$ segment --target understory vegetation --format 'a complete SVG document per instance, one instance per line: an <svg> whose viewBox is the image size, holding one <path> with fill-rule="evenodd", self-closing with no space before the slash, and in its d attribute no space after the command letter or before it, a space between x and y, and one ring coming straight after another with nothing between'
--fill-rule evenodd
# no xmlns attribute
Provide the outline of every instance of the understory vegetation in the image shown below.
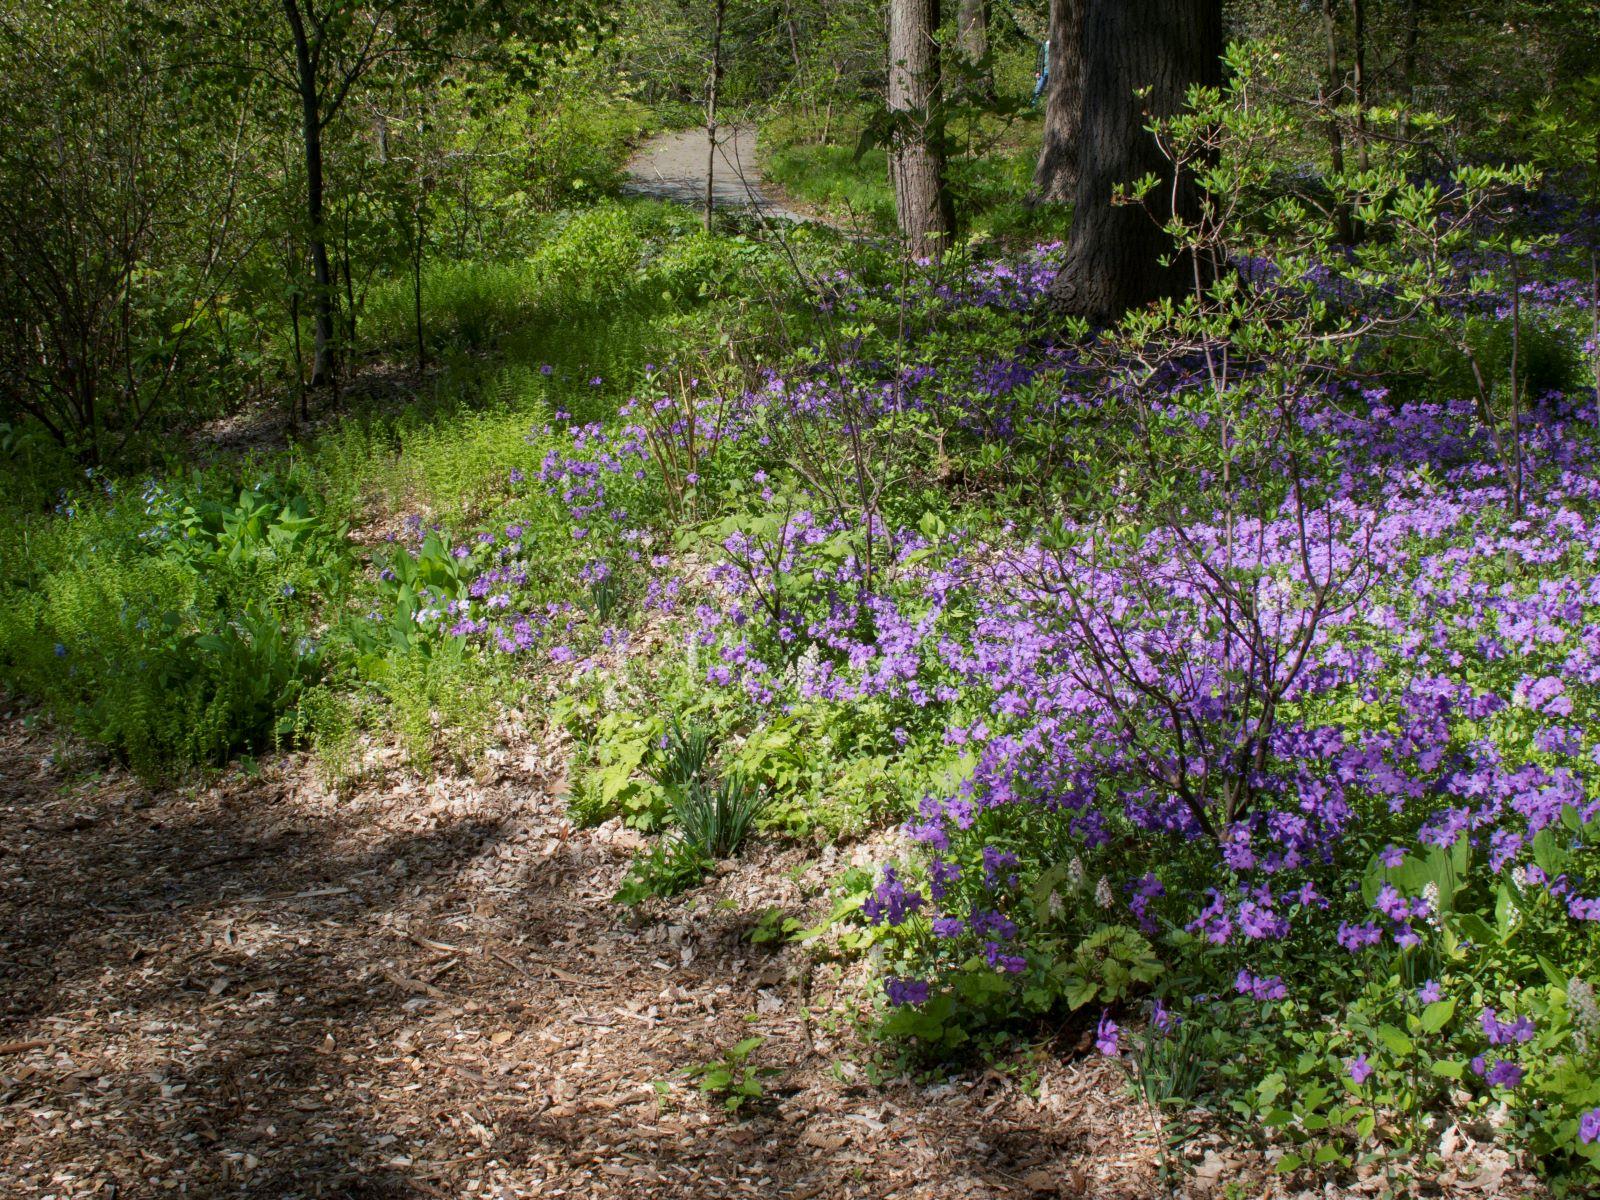
<svg viewBox="0 0 1600 1200"><path fill-rule="evenodd" d="M909 1071L947 1070L1067 1028L1120 1060L1163 1148L1204 1127L1269 1146L1278 1169L1308 1184L1381 1169L1399 1196L1434 1169L1446 1131L1467 1128L1522 1155L1559 1191L1588 1194L1600 1157L1600 320L1594 270L1598 165L1567 152L1590 135L1547 107L1524 115L1515 146L1469 127L1447 163L1433 149L1448 116L1407 108L1347 171L1317 160L1330 111L1305 100L1296 54L1248 41L1229 49L1226 80L1150 130L1202 203L1166 223L1177 254L1207 265L1182 294L1102 324L1061 318L1047 294L1065 257L1063 210L1028 204L1039 121L1026 105L1034 47L1015 33L993 52L1000 100L968 115L951 176L963 233L942 257L907 259L868 109L795 99L764 119L765 165L781 188L850 227L767 225L615 194L626 147L686 100L623 85L575 51L529 100L498 75L415 129L453 132L403 243L345 262L340 392L310 387L310 310L265 316L310 294L275 277L276 240L252 240L229 279L177 294L199 268L176 252L130 283L130 324L99 342L120 408L74 409L66 377L43 380L0 429L0 675L12 693L157 786L270 752L310 754L330 789L357 787L389 744L418 772L473 769L510 723L562 730L576 822L620 821L647 838L614 902L648 919L755 841L869 848L874 867L841 871L823 915L778 914L769 939L867 963L861 1032ZM731 1110L761 1095L750 1042L699 1080ZM537 169L511 178L501 156L532 133ZM1130 203L1153 203L1154 179L1128 182Z"/></svg>

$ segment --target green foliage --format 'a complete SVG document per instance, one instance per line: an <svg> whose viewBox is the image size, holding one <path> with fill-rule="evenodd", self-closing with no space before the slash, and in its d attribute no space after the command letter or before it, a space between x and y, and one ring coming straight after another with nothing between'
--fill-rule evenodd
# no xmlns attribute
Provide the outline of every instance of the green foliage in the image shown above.
<svg viewBox="0 0 1600 1200"><path fill-rule="evenodd" d="M259 748L295 734L297 704L339 651L318 634L300 597L337 598L353 567L342 529L326 524L290 479L272 476L249 488L194 475L171 493L151 483L141 496L85 497L73 503L73 516L25 541L28 557L9 561L2 586L11 600L0 620L0 664L10 679L78 734L123 756L144 776L155 778L203 764L218 765L236 750Z"/></svg>
<svg viewBox="0 0 1600 1200"><path fill-rule="evenodd" d="M698 776L686 786L668 790L675 822L685 841L706 857L716 860L728 858L738 850L767 801L762 789L741 775L730 773L715 781Z"/></svg>
<svg viewBox="0 0 1600 1200"><path fill-rule="evenodd" d="M761 1100L766 1095L762 1080L780 1074L778 1068L755 1066L750 1061L755 1052L766 1041L764 1037L754 1036L743 1040L728 1048L719 1058L684 1069L686 1077L696 1082L702 1094L719 1101L727 1112L734 1115L747 1104Z"/></svg>
<svg viewBox="0 0 1600 1200"><path fill-rule="evenodd" d="M636 856L624 881L612 898L613 902L629 908L651 898L669 898L698 885L714 864L694 846L685 840L660 840L649 850Z"/></svg>
<svg viewBox="0 0 1600 1200"><path fill-rule="evenodd" d="M746 937L754 945L772 945L801 940L805 934L805 928L802 922L775 906L764 909Z"/></svg>
<svg viewBox="0 0 1600 1200"><path fill-rule="evenodd" d="M425 652L394 651L385 655L363 655L360 669L387 702L387 720L413 769L427 774L440 757L465 766L491 741L495 707L495 692L487 670L458 639L450 639Z"/></svg>
<svg viewBox="0 0 1600 1200"><path fill-rule="evenodd" d="M1062 987L1065 1001L1070 1008L1077 1009L1089 1004L1111 1005L1129 1001L1141 990L1159 981L1164 971L1148 940L1136 930L1124 925L1102 926L1077 945L1067 960L1056 965L1053 972Z"/></svg>

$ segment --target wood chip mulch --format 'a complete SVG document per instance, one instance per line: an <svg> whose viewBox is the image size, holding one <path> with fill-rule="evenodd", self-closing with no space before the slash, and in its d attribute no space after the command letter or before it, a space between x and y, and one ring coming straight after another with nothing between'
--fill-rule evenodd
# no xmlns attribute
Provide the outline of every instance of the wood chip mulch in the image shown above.
<svg viewBox="0 0 1600 1200"><path fill-rule="evenodd" d="M861 1007L857 980L801 949L753 946L745 935L767 905L808 916L825 906L826 865L795 851L758 850L679 902L642 917L609 902L639 839L615 825L575 830L564 813L558 750L528 745L469 777L419 778L395 765L333 795L301 755L266 758L254 775L234 766L207 785L155 792L14 713L0 720L0 1197L306 1197L784 1197L788 1198L1137 1197L1160 1195L1152 1141L1114 1066L1064 1043L1001 1071L975 1068L943 1079L877 1078L851 1015ZM748 1117L730 1117L682 1074L751 1034L767 1037L752 1062L780 1070ZM1186 1176L1179 1194L1208 1195L1231 1180L1255 1196L1274 1190L1261 1166L1190 1148L1201 1171Z"/></svg>

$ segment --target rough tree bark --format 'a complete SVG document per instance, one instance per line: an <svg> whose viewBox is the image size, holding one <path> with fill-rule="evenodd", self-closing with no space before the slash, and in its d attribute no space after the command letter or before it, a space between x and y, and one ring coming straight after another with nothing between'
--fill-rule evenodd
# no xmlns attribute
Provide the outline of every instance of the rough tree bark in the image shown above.
<svg viewBox="0 0 1600 1200"><path fill-rule="evenodd" d="M992 99L995 94L992 68L985 63L989 52L988 29L988 0L959 0L957 15L957 44L966 62L981 73L976 81L975 93L979 98Z"/></svg>
<svg viewBox="0 0 1600 1200"><path fill-rule="evenodd" d="M1062 311L1099 320L1113 319L1129 309L1181 291L1192 278L1190 263L1176 258L1163 267L1161 258L1172 255L1172 243L1160 227L1171 215L1171 166L1146 128L1149 118L1181 112L1190 85L1220 85L1223 44L1221 0L1089 0L1083 35L1083 107L1074 213L1065 263L1051 287L1052 300ZM1113 190L1149 174L1163 180L1144 206L1113 203ZM1181 212L1193 212L1198 200L1192 186L1181 187L1175 200Z"/></svg>
<svg viewBox="0 0 1600 1200"><path fill-rule="evenodd" d="M939 0L892 0L889 9L889 55L888 108L904 121L893 137L889 155L889 171L900 232L911 254L939 256L947 245L954 230L953 206L945 183L943 134L939 124L939 52L936 34L939 23Z"/></svg>
<svg viewBox="0 0 1600 1200"><path fill-rule="evenodd" d="M293 38L298 89L302 110L303 147L307 180L307 238L313 266L314 287L313 304L313 339L314 345L311 388L322 387L333 383L334 296L325 225L322 132L324 122L316 70L298 0L282 0Z"/></svg>
<svg viewBox="0 0 1600 1200"><path fill-rule="evenodd" d="M1051 0L1049 28L1049 77L1046 90L1042 146L1034 177L1034 201L1046 203L1065 203L1073 200L1078 174L1078 141L1083 109L1082 42L1084 19L1088 0Z"/></svg>

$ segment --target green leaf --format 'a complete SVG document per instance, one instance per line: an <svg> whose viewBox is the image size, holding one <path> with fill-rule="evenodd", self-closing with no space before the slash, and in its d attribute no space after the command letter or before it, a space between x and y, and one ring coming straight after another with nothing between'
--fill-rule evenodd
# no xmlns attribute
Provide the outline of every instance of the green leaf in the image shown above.
<svg viewBox="0 0 1600 1200"><path fill-rule="evenodd" d="M1452 1018L1456 1010L1457 1002L1455 998L1447 998L1430 1004L1424 1009L1421 1020L1423 1030L1430 1034L1439 1032Z"/></svg>
<svg viewBox="0 0 1600 1200"><path fill-rule="evenodd" d="M1569 976L1557 967L1542 953L1536 956L1540 966L1550 984L1563 991L1567 989L1569 982Z"/></svg>
<svg viewBox="0 0 1600 1200"><path fill-rule="evenodd" d="M1497 940L1495 931L1480 915L1467 913L1456 916L1456 924L1462 934L1480 945L1488 945Z"/></svg>
<svg viewBox="0 0 1600 1200"><path fill-rule="evenodd" d="M1414 1047L1414 1043L1403 1031L1391 1024L1384 1024L1379 1026L1377 1033L1379 1039L1396 1057L1404 1057L1410 1054Z"/></svg>

